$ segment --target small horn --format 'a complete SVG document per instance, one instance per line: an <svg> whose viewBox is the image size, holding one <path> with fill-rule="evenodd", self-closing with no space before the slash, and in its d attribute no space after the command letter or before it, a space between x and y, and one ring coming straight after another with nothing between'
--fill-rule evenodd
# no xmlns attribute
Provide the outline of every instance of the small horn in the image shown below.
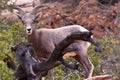
<svg viewBox="0 0 120 80"><path fill-rule="evenodd" d="M21 12L23 16L24 14L25 16L25 11L23 11L20 7L16 6L13 6L13 8Z"/></svg>
<svg viewBox="0 0 120 80"><path fill-rule="evenodd" d="M39 8L44 7L46 6L44 5L40 5L38 6L37 6L32 10L30 14L33 15L35 15L36 12Z"/></svg>

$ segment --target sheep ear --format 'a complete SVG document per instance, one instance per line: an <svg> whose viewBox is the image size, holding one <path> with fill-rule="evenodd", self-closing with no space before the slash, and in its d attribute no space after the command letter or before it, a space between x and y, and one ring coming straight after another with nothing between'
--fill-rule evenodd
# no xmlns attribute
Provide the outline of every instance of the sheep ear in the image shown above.
<svg viewBox="0 0 120 80"><path fill-rule="evenodd" d="M22 17L21 16L17 14L17 16L21 21L22 19Z"/></svg>
<svg viewBox="0 0 120 80"><path fill-rule="evenodd" d="M35 21L40 17L42 16L42 12L41 12L35 16L34 21Z"/></svg>
<svg viewBox="0 0 120 80"><path fill-rule="evenodd" d="M11 49L13 51L17 50L15 48L15 47L12 46Z"/></svg>

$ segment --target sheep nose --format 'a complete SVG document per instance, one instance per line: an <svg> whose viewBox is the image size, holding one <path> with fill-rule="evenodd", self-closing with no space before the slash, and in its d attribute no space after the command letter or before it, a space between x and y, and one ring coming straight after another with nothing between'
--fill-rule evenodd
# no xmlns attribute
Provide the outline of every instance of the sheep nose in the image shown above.
<svg viewBox="0 0 120 80"><path fill-rule="evenodd" d="M28 35L32 34L32 28L28 25L26 28L26 33L27 31Z"/></svg>
<svg viewBox="0 0 120 80"><path fill-rule="evenodd" d="M30 32L32 30L30 29L26 29Z"/></svg>

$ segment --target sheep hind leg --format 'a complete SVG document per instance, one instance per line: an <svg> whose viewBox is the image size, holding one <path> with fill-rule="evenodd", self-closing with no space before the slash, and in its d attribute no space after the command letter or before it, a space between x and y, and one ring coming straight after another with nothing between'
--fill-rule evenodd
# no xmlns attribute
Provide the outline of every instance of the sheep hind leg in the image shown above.
<svg viewBox="0 0 120 80"><path fill-rule="evenodd" d="M94 68L93 64L92 64L87 55L81 56L76 55L74 58L82 65L85 70L86 74L86 78L87 78L91 77L93 72Z"/></svg>
<svg viewBox="0 0 120 80"><path fill-rule="evenodd" d="M54 69L50 69L49 71L48 69L48 75L50 79L50 80L54 80Z"/></svg>

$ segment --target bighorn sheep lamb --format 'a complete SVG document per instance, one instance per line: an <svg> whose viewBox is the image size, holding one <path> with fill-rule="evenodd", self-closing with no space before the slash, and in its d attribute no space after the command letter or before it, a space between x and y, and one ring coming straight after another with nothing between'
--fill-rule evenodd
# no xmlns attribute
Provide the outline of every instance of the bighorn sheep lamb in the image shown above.
<svg viewBox="0 0 120 80"><path fill-rule="evenodd" d="M56 45L58 45L64 38L72 33L77 32L89 32L89 30L88 30L83 27L79 25L76 25L64 26L60 28L52 29L48 29L44 28L36 29L35 25L34 27L34 21L42 14L35 15L36 12L39 8L44 6L45 5L41 5L36 7L29 13L28 14L19 7L18 6L14 6L14 10L15 9L19 10L22 14L21 16L19 15L17 15L19 19L20 19L23 24L26 31L27 37L27 39L29 43L33 43L33 47L35 50L39 59L44 58L46 58L47 59L53 51ZM77 54L74 58L84 67L86 74L86 78L91 77L93 72L94 67L90 60L89 59L87 55L87 51L89 46L90 46L90 43L85 41L77 40L76 41L66 48L66 51L70 52L67 50L73 49L73 51ZM50 70L49 73L50 76L54 76L53 70ZM54 80L54 77L52 77L51 80ZM94 44L96 45L96 41ZM103 48L102 46L101 49Z"/></svg>
<svg viewBox="0 0 120 80"><path fill-rule="evenodd" d="M92 42L91 35L93 34L90 32L77 32L75 33L74 33L68 36L57 45L56 46L52 53L51 54L48 60L46 61L39 61L37 58L36 53L30 44L25 43L21 42L23 43L20 43L14 47L13 46L12 51L14 51L17 58L17 59L27 74L25 75L27 76L17 76L17 78L25 77L29 80L36 80L37 77L37 80L43 78L41 77L41 73L43 73L45 71L47 71L52 68L56 66L56 62L59 61L64 65L68 67L73 69L77 69L77 66L72 66L68 64L64 61L63 56L65 54L62 54L68 45L69 46L72 42L73 44L74 40L82 40ZM100 49L99 46L98 49ZM26 73L21 73L24 74ZM21 71L20 69L19 71Z"/></svg>

